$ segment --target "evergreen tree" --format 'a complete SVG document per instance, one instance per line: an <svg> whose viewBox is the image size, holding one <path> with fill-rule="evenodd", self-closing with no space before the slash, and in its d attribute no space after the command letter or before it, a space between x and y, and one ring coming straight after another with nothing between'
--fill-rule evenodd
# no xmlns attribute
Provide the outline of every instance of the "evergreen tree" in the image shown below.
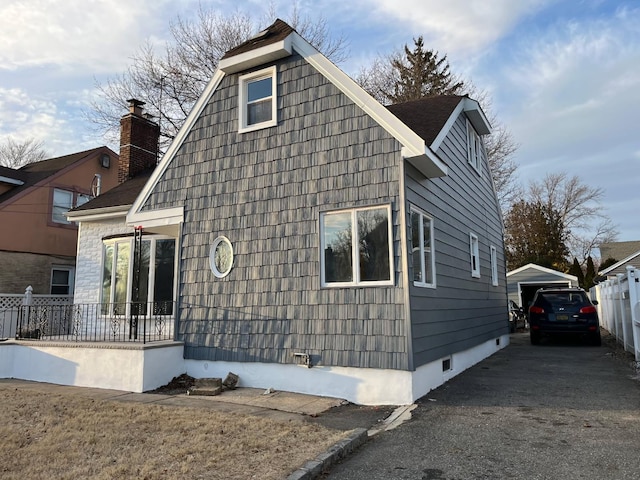
<svg viewBox="0 0 640 480"><path fill-rule="evenodd" d="M571 274L577 277L579 286L584 288L584 280L585 280L583 271L576 257L574 257L573 264L569 272Z"/></svg>
<svg viewBox="0 0 640 480"><path fill-rule="evenodd" d="M561 271L566 271L568 250L566 244L566 233L561 218L557 212L543 204L520 201L511 208L505 217L505 245L507 264L510 270L531 263Z"/></svg>
<svg viewBox="0 0 640 480"><path fill-rule="evenodd" d="M438 59L438 53L424 48L423 37L421 36L414 40L415 47L412 51L406 44L404 48L405 57L395 57L390 64L395 72L396 82L392 87L391 91L384 92L392 103L398 103L415 100L426 97L438 95L458 94L463 91L464 83L451 75L446 55Z"/></svg>
<svg viewBox="0 0 640 480"><path fill-rule="evenodd" d="M594 263L592 257L588 255L587 262L586 271L584 277L584 284L583 288L587 290L591 288L594 284L594 281L596 277L596 273Z"/></svg>

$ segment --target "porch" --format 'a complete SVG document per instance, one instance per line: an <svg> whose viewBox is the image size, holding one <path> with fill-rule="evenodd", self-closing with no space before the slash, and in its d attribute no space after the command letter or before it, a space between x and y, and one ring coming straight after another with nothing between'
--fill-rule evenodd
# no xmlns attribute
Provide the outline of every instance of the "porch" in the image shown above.
<svg viewBox="0 0 640 480"><path fill-rule="evenodd" d="M13 378L58 384L139 392L151 390L163 385L186 371L183 355L184 344L174 340L174 320L175 306L173 302L110 304L75 304L55 302L25 305L0 309L0 378Z"/></svg>

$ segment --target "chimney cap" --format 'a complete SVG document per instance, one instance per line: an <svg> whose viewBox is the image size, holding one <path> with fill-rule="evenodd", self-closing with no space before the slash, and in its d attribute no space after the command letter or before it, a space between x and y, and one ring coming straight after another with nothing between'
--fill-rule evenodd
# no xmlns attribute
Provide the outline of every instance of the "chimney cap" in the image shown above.
<svg viewBox="0 0 640 480"><path fill-rule="evenodd" d="M146 104L143 101L133 98L127 100L127 101L129 104L129 106L140 107L141 107Z"/></svg>

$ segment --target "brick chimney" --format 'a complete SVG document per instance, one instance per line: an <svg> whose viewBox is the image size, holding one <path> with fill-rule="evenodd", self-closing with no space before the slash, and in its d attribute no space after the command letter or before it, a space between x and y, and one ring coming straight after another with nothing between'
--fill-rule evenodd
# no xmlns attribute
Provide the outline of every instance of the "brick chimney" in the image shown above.
<svg viewBox="0 0 640 480"><path fill-rule="evenodd" d="M160 129L158 124L143 116L142 107L145 103L136 99L129 99L129 112L122 117L120 121L121 128L120 143L120 156L118 166L118 182L121 183L135 176L141 172L156 166L158 158L158 144Z"/></svg>

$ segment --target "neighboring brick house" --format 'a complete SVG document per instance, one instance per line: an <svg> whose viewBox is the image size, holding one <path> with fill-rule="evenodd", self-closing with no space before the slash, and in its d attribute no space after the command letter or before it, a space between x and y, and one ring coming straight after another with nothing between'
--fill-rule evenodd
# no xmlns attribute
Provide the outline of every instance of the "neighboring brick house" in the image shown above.
<svg viewBox="0 0 640 480"><path fill-rule="evenodd" d="M230 370L240 375L241 385L334 396L365 404L399 404L411 402L509 343L502 221L481 136L490 133L490 126L478 103L466 96L435 97L384 108L285 23L279 20L252 39L227 53L177 136L150 177L130 180L107 195L72 211L67 217L81 223L75 303L100 302L106 313L114 304L131 301L133 294L134 227L142 227L145 301L175 300L176 339L184 343L184 360L173 368L155 372L154 382L179 371L196 377L223 376Z"/></svg>
<svg viewBox="0 0 640 480"><path fill-rule="evenodd" d="M78 227L75 223L68 221L64 215L66 211L89 200L99 187L103 193L118 184L117 154L105 146L29 164L17 169L0 167L0 275L0 293L24 293L27 286L31 285L35 294L71 294L73 289Z"/></svg>

